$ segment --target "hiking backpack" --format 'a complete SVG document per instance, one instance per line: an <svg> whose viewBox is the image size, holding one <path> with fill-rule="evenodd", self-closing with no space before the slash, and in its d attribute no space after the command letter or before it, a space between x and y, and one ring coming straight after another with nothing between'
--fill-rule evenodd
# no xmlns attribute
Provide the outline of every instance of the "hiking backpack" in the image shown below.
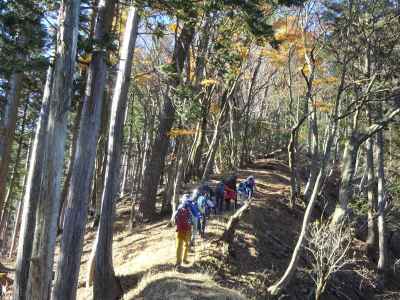
<svg viewBox="0 0 400 300"><path fill-rule="evenodd" d="M175 217L175 221L177 229L178 232L189 231L191 228L191 223L190 218L191 220L191 214L188 208L184 207L180 207L177 212Z"/></svg>

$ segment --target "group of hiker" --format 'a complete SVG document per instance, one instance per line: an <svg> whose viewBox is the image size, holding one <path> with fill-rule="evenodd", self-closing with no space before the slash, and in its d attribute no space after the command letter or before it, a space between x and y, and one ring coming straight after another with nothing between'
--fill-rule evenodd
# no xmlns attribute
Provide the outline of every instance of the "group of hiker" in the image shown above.
<svg viewBox="0 0 400 300"><path fill-rule="evenodd" d="M255 188L255 180L253 176L249 176L248 178L237 185L237 176L233 175L219 181L214 191L207 183L202 184L190 194L184 194L181 199L180 204L174 213L173 219L176 225L176 266L180 267L182 263L188 264L187 258L189 251L195 246L196 238L198 233L204 240L207 220L213 211L214 214L222 214L224 210L230 211L233 203L234 209L238 209L238 202L242 204L253 196Z"/></svg>

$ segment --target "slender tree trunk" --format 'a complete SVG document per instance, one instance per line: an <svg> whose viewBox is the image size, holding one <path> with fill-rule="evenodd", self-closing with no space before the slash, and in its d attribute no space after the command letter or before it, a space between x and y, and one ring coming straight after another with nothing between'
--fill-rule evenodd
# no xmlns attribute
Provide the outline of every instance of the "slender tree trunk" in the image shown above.
<svg viewBox="0 0 400 300"><path fill-rule="evenodd" d="M386 284L385 283L385 274L387 267L387 247L385 221L385 208L386 206L385 189L384 158L384 134L383 130L379 130L377 134L377 142L376 146L377 154L377 181L378 185L377 196L377 211L378 217L377 221L378 225L379 256L378 265L378 275L382 285ZM378 111L379 118L382 118L382 108L383 107L379 106Z"/></svg>
<svg viewBox="0 0 400 300"><path fill-rule="evenodd" d="M6 199L3 211L1 215L0 230L4 230L6 219L10 211L11 202L15 185L17 184L19 176L20 175L18 171L20 163L21 155L23 146L23 142L25 130L27 113L28 108L28 104L25 104L24 112L23 114L21 127L20 136L18 143L18 147L15 159L14 167L12 172L10 181L9 188L6 195ZM6 243L3 244L6 245Z"/></svg>
<svg viewBox="0 0 400 300"><path fill-rule="evenodd" d="M207 159L204 169L202 179L203 182L208 180L208 178L212 171L216 153L217 153L220 138L221 134L221 130L222 120L224 116L228 105L228 101L225 101L219 115L216 123L212 140L210 144L208 154L209 152ZM224 99L227 96L225 95Z"/></svg>
<svg viewBox="0 0 400 300"><path fill-rule="evenodd" d="M14 252L17 239L17 235L20 227L21 222L21 218L22 214L21 215L22 209L22 201L19 201L17 211L15 224L12 237L12 240L9 252L9 258L11 258Z"/></svg>
<svg viewBox="0 0 400 300"><path fill-rule="evenodd" d="M94 299L105 300L116 299L121 296L122 289L114 273L112 258L112 252L113 218L115 199L117 196L119 185L119 173L121 162L121 156L123 140L123 126L125 112L127 101L127 96L131 73L132 61L136 42L138 23L138 12L135 7L131 7L128 16L121 51L117 77L112 103L110 119L110 123L108 145L108 157L105 178L105 184L102 197L102 202L99 226L97 234L97 242L95 246L94 283Z"/></svg>
<svg viewBox="0 0 400 300"><path fill-rule="evenodd" d="M100 128L104 91L107 73L106 57L107 53L107 48L95 49L89 68L87 83L80 126L79 133L76 145L75 161L72 165L71 181L65 214L64 226L64 230L61 241L61 247L59 264L57 269L55 285L53 290L52 299L63 299L67 300L76 298L76 294L85 227L86 223L88 208L88 202L91 190L94 167L96 156L96 146ZM95 34L94 38L97 43L105 45L107 36L111 28L115 3L115 0L100 0L98 5L97 16L94 32Z"/></svg>
<svg viewBox="0 0 400 300"><path fill-rule="evenodd" d="M354 131L350 136L346 144L343 157L342 164L341 180L339 192L339 203L335 210L332 221L334 224L338 224L343 221L343 219L346 215L349 201L352 199L353 193L353 180L357 158L358 149L360 144L358 136Z"/></svg>
<svg viewBox="0 0 400 300"><path fill-rule="evenodd" d="M121 197L123 192L128 191L128 194L132 195L132 190L129 186L129 182L130 183L132 184L132 180L130 181L129 179L132 172L133 165L133 159L134 137L134 122L133 118L134 114L134 105L131 105L129 112L130 116L129 115L130 121L128 129L128 148L126 154L126 161L125 159L126 166L123 173L123 178L121 186L121 192L122 190Z"/></svg>
<svg viewBox="0 0 400 300"><path fill-rule="evenodd" d="M13 232L12 236L12 240L9 252L9 258L11 258L15 250L15 249L17 242L17 236L19 233L21 222L22 216L23 196L26 192L26 187L28 175L27 175L29 171L30 160L32 149L31 145L32 143L32 138L29 139L27 154L26 155L24 170L24 175L21 179L20 183L22 188L23 188L23 192L20 201L19 201L15 219L15 223Z"/></svg>
<svg viewBox="0 0 400 300"><path fill-rule="evenodd" d="M23 192L20 201L19 201L15 219L15 223L13 232L12 236L12 240L9 253L9 258L11 258L15 250L17 240L17 236L19 232L22 216L23 195L24 195L26 191L27 175L29 171L30 159L32 148L31 146L32 142L32 138L30 138L29 141L28 145L28 149L26 155L24 170L24 175L21 179L20 183L22 188L23 188Z"/></svg>
<svg viewBox="0 0 400 300"><path fill-rule="evenodd" d="M53 68L51 64L47 73L46 83L43 95L42 107L40 113L35 135L30 155L30 160L23 202L22 220L18 248L15 274L13 300L22 300L26 299L26 295L32 250L36 219L36 213L38 202L40 195L42 175L44 171L46 136L46 131L48 122L49 108L49 100L51 96L51 87L53 83Z"/></svg>
<svg viewBox="0 0 400 300"><path fill-rule="evenodd" d="M208 123L208 117L210 102L208 98L206 102L202 104L202 118L201 125L199 131L199 135L194 146L193 153L193 159L190 160L190 169L187 174L188 176L185 180L189 180L191 176L201 177L202 173L201 166L201 160L203 153L204 144L205 144L206 131Z"/></svg>
<svg viewBox="0 0 400 300"><path fill-rule="evenodd" d="M261 63L262 62L261 57L259 57L252 77L248 94L248 98L246 106L245 115L244 133L243 134L241 154L240 161L240 166L242 167L247 163L249 162L249 138L248 138L250 126L249 121L250 123L250 108L251 108L253 104L254 94L254 90Z"/></svg>
<svg viewBox="0 0 400 300"><path fill-rule="evenodd" d="M107 161L107 138L110 110L111 100L109 97L108 92L105 100L106 100L103 106L101 125L101 129L100 136L97 143L96 165L95 172L95 178L94 185L92 193L92 208L94 208L94 215L92 227L93 228L97 227L100 218L101 198L104 185L105 172Z"/></svg>
<svg viewBox="0 0 400 300"><path fill-rule="evenodd" d="M47 129L46 154L46 166L42 183L37 216L33 250L30 269L27 297L31 299L45 300L50 298L55 245L57 230L57 225L61 194L60 187L65 155L65 143L67 131L67 118L72 96L73 75L76 57L79 26L79 18L80 0L63 0L61 4L59 16L59 26L54 76L50 105L49 120Z"/></svg>
<svg viewBox="0 0 400 300"><path fill-rule="evenodd" d="M176 68L176 74L170 77L171 86L169 87L169 91L164 98L163 106L160 113L159 120L160 120L158 128L157 135L152 147L152 152L145 170L143 185L143 194L139 208L139 219L143 221L148 219L152 219L155 215L156 201L157 192L166 157L169 144L169 133L175 119L175 107L174 107L171 93L173 89L180 85L179 78L183 71L184 66L195 31L193 22L192 20L184 24L180 36L176 42L174 54L171 65Z"/></svg>
<svg viewBox="0 0 400 300"><path fill-rule="evenodd" d="M14 70L9 81L9 89L7 93L6 102L3 114L3 117L0 123L0 212L2 212L4 208L5 197L6 197L7 180L9 169L11 151L17 122L18 105L21 91L23 73L15 71Z"/></svg>
<svg viewBox="0 0 400 300"><path fill-rule="evenodd" d="M72 175L73 165L75 161L75 157L77 142L79 131L80 121L82 113L83 106L83 102L79 102L71 134L72 134L72 139L71 143L70 150L69 164L67 174L64 180L63 191L62 189L60 209L58 220L58 227L59 231L62 231L63 227L65 212L65 207L67 204L68 190L69 192L71 177Z"/></svg>
<svg viewBox="0 0 400 300"><path fill-rule="evenodd" d="M309 178L306 185L304 193L304 198L307 203L312 192L318 173L320 161L319 154L319 147L318 128L316 112L316 107L314 106L311 114L310 123L310 127L309 131L311 135L310 137L311 161L310 171Z"/></svg>
<svg viewBox="0 0 400 300"><path fill-rule="evenodd" d="M172 215L176 210L179 204L179 195L181 187L181 185L183 177L183 164L185 160L184 142L182 140L180 143L179 149L177 149L177 162L175 168L175 173L176 175L173 184L173 190L171 200ZM171 215L171 222L173 221Z"/></svg>
<svg viewBox="0 0 400 300"><path fill-rule="evenodd" d="M376 244L377 240L376 239L376 231L375 220L374 216L376 211L376 204L375 187L374 164L373 149L374 145L373 141L373 137L370 137L366 143L366 159L367 181L367 187L368 209L368 226L367 245L367 249L368 255L371 259L375 256ZM371 113L369 109L368 114L371 121Z"/></svg>

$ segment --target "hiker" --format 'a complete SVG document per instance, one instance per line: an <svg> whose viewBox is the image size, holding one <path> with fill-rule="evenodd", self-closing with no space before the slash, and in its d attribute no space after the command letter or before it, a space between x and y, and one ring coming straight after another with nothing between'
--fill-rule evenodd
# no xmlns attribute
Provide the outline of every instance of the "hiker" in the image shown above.
<svg viewBox="0 0 400 300"><path fill-rule="evenodd" d="M185 195L182 199L181 203L178 208L174 214L174 218L176 226L176 267L181 267L182 260L184 264L188 263L187 257L188 257L189 246L191 235L191 226L192 228L191 220L190 203L187 201Z"/></svg>
<svg viewBox="0 0 400 300"><path fill-rule="evenodd" d="M211 205L214 207L213 203L210 199L210 195L208 191L209 190L204 190L204 191L197 199L197 206L202 217L199 223L199 230L200 234L203 239L205 238L205 230L207 217L209 214L209 210L211 209Z"/></svg>
<svg viewBox="0 0 400 300"><path fill-rule="evenodd" d="M226 210L230 211L230 203L232 199L234 202L234 207L236 210L237 206L237 189L236 191L237 176L235 175L233 175L224 180L224 199L226 206Z"/></svg>
<svg viewBox="0 0 400 300"><path fill-rule="evenodd" d="M248 200L253 196L255 188L255 181L254 176L248 176L247 179L239 183L238 190L238 197L240 200L241 204L245 203L243 202L247 200Z"/></svg>
<svg viewBox="0 0 400 300"><path fill-rule="evenodd" d="M220 214L223 210L224 192L224 183L222 179L217 185L215 189L215 196L216 206Z"/></svg>
<svg viewBox="0 0 400 300"><path fill-rule="evenodd" d="M197 199L198 195L198 190L194 190L192 194L192 196L186 195L188 196L187 201L189 203L190 207L191 214L192 220L192 233L190 245L195 246L196 237L200 227L201 218L202 218L201 214L198 208L197 201L194 200Z"/></svg>
<svg viewBox="0 0 400 300"><path fill-rule="evenodd" d="M197 194L194 198L194 200L198 201L198 197L203 196L207 197L206 198L206 208L205 206L206 211L205 212L206 216L210 216L210 211L213 210L215 215L217 214L216 211L216 206L214 202L213 201L214 193L212 189L208 184L204 183L197 188Z"/></svg>

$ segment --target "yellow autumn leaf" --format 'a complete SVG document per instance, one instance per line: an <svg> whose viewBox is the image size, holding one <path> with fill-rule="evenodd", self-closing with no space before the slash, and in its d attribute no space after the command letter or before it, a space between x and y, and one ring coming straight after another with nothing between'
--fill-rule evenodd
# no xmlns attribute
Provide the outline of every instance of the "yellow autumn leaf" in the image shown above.
<svg viewBox="0 0 400 300"><path fill-rule="evenodd" d="M175 31L176 33L177 25L176 23L172 23L168 25L168 30L174 33Z"/></svg>
<svg viewBox="0 0 400 300"><path fill-rule="evenodd" d="M196 134L196 129L192 129L178 128L172 128L168 133L169 136L173 138L179 137L182 136L190 136Z"/></svg>
<svg viewBox="0 0 400 300"><path fill-rule="evenodd" d="M201 81L201 85L205 87L206 87L217 84L217 81L213 79L205 79Z"/></svg>

